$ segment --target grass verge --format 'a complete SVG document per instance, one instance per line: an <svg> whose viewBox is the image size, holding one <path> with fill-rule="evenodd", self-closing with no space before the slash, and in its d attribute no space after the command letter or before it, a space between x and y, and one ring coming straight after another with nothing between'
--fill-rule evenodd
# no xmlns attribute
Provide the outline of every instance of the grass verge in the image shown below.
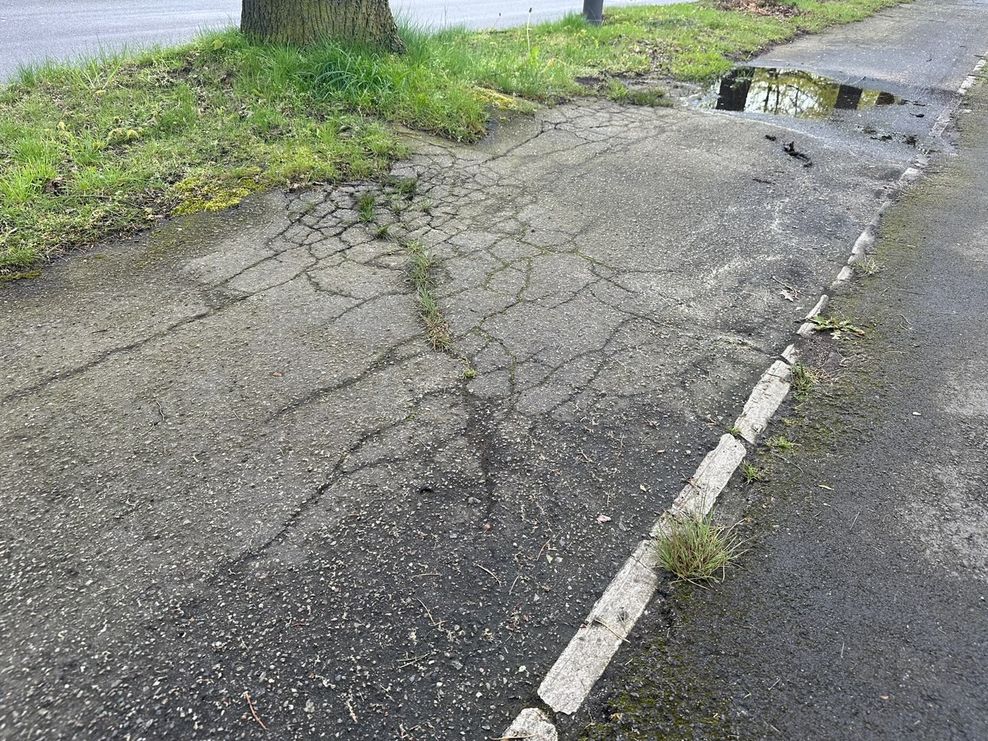
<svg viewBox="0 0 988 741"><path fill-rule="evenodd" d="M722 581L726 574L726 568L741 552L742 544L734 532L734 528L715 525L710 517L693 517L671 520L666 534L658 539L656 546L660 565L680 580L695 583L710 581Z"/></svg>
<svg viewBox="0 0 988 741"><path fill-rule="evenodd" d="M404 151L393 126L398 123L466 142L483 136L492 108L525 109L578 94L596 94L643 105L665 105L665 98L657 88L633 89L620 80L639 75L694 80L710 79L761 49L804 33L863 18L895 0L790 0L791 14L769 15L723 7L713 0L690 4L609 10L606 24L593 28L577 18L500 32L446 31L432 35L405 28L408 53L398 56L366 48L329 43L305 49L251 44L235 31L203 36L191 45L137 54L106 57L77 66L47 66L23 71L13 83L0 89L0 276L31 275L39 263L66 250L119 233L142 228L170 215L229 208L259 189L374 177Z"/></svg>

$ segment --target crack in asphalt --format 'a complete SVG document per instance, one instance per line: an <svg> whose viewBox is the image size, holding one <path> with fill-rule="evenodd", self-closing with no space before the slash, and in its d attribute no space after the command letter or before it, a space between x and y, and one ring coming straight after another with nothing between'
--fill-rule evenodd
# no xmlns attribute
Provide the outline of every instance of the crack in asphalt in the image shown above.
<svg viewBox="0 0 988 741"><path fill-rule="evenodd" d="M626 547L650 523L669 492L720 430L710 421L760 368L785 329L772 326L774 284L756 270L758 253L710 272L710 250L735 238L717 234L736 214L684 226L652 212L679 206L702 220L719 184L663 183L666 156L693 157L691 141L652 144L681 130L676 113L589 103L546 110L536 132L505 128L486 151L426 141L383 182L316 188L286 195L262 228L239 235L245 250L205 249L178 273L216 304L150 336L124 343L0 399L11 412L9 438L24 453L46 443L66 462L9 482L19 528L10 568L15 594L30 593L45 612L21 604L17 629L24 638L0 663L0 675L12 678L16 704L62 711L80 701L50 694L55 682L76 681L80 664L46 664L53 637L38 635L51 619L64 626L74 656L94 650L89 626L121 604L101 643L125 652L128 670L92 658L102 691L70 725L83 736L107 729L183 734L198 726L227 737L244 734L235 700L246 686L265 714L291 736L312 735L318 725L300 697L316 703L324 723L347 723L358 712L369 735L393 732L396 704L438 737L473 723L441 709L487 699L498 706L533 682L527 669L550 661ZM43 546L96 585L102 600L68 608L59 577L26 554L39 509L28 502L80 489L97 502L73 509L66 494L44 516L52 540ZM429 348L410 280L409 241L420 241L436 264L436 294L463 361ZM131 397L155 400L172 395L152 433L129 429ZM809 251L789 260L803 287L828 262ZM119 406L105 406L101 381L117 372ZM77 431L61 411L86 419L93 432ZM360 220L360 201L374 198L371 223ZM246 415L241 417L214 385L235 396ZM154 686L142 679L144 665L157 667ZM171 701L191 709L185 716L165 711ZM111 445L112 465L99 458L100 445ZM856 202L836 219L853 224ZM167 363L154 357L168 337ZM596 517L611 512L614 526L602 526ZM219 647L204 664L201 646ZM775 221L798 215L773 209ZM456 681L440 680L455 665Z"/></svg>

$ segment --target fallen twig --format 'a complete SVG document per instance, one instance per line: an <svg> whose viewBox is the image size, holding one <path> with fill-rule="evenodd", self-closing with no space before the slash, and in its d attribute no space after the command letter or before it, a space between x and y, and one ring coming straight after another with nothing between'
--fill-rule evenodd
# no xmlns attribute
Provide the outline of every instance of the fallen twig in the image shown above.
<svg viewBox="0 0 988 741"><path fill-rule="evenodd" d="M416 664L431 657L435 655L435 651L420 656L407 659L397 665L396 669L403 669Z"/></svg>
<svg viewBox="0 0 988 741"><path fill-rule="evenodd" d="M479 563L475 563L474 565L488 574L497 582L499 586L503 586L501 579L493 572Z"/></svg>
<svg viewBox="0 0 988 741"><path fill-rule="evenodd" d="M594 618L593 622L600 625L609 631L617 638L622 642L628 643L627 639L623 637L613 628L605 622L599 618Z"/></svg>
<svg viewBox="0 0 988 741"><path fill-rule="evenodd" d="M248 691L244 691L244 697L250 710L252 717L263 730L269 730L260 717L252 700Z"/></svg>
<svg viewBox="0 0 988 741"><path fill-rule="evenodd" d="M774 276L771 276L771 280L772 280L784 288L791 292L794 296L798 298L800 292L796 288L792 286L787 284Z"/></svg>

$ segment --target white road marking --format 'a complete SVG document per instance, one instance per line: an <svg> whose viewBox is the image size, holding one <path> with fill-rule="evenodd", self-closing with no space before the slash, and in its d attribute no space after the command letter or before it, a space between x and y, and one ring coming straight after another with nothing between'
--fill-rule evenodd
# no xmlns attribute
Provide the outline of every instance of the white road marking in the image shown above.
<svg viewBox="0 0 988 741"><path fill-rule="evenodd" d="M576 712L638 620L650 601L658 586L657 551L653 540L647 539L640 543L592 609L584 622L547 674L538 691L543 701L556 712L570 714Z"/></svg>
<svg viewBox="0 0 988 741"><path fill-rule="evenodd" d="M854 273L853 268L846 264L839 272L835 280L831 285L831 289L838 289L851 280Z"/></svg>
<svg viewBox="0 0 988 741"><path fill-rule="evenodd" d="M728 433L721 437L717 447L708 454L699 465L695 474L681 491L665 514L661 517L651 531L653 537L663 534L669 517L681 518L687 516L705 516L712 510L717 498L745 456L746 450L745 445Z"/></svg>
<svg viewBox="0 0 988 741"><path fill-rule="evenodd" d="M820 314L826 307L829 301L829 295L824 293L817 303L805 317L806 321L801 325L797 333L800 337L810 337L815 330L815 325L811 320Z"/></svg>
<svg viewBox="0 0 988 741"><path fill-rule="evenodd" d="M558 741L558 734L556 728L543 711L536 708L527 708L522 710L511 725L499 739L499 741L506 741L510 739L525 739L529 741Z"/></svg>
<svg viewBox="0 0 988 741"><path fill-rule="evenodd" d="M768 426L771 419L790 390L791 370L786 361L780 360L774 363L763 375L752 391L735 425L740 434L747 442L754 444L757 438Z"/></svg>

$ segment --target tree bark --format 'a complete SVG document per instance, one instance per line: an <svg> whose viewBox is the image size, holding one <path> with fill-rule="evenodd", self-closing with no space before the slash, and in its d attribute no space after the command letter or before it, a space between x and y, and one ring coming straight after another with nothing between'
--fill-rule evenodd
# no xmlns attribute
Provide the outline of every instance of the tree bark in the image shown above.
<svg viewBox="0 0 988 741"><path fill-rule="evenodd" d="M244 34L253 39L295 45L307 45L330 39L368 43L396 52L403 51L404 47L387 0L243 0L241 28Z"/></svg>

